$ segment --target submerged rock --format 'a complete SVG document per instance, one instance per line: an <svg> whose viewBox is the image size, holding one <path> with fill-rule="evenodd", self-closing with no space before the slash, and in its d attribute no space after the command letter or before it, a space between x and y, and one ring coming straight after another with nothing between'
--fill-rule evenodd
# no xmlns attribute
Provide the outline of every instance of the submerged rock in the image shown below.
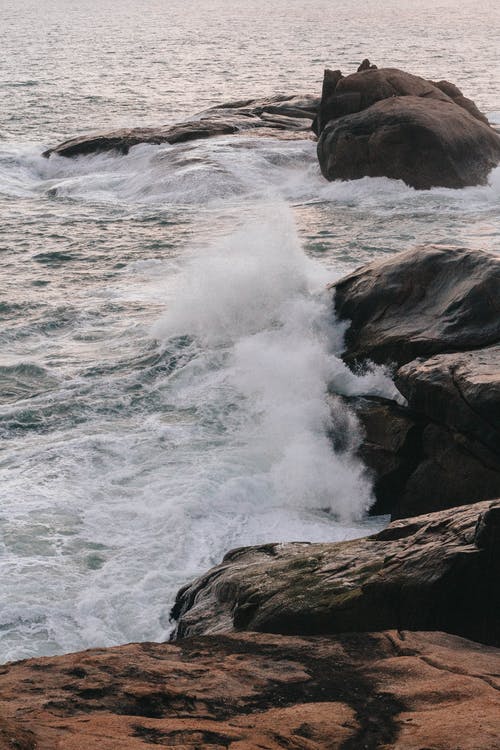
<svg viewBox="0 0 500 750"><path fill-rule="evenodd" d="M329 634L345 632L380 630L388 628L423 630L439 629L487 643L500 644L500 591L497 582L500 571L500 502L486 502L394 522L379 534L354 541L325 544L292 543L243 548L229 553L219 565L179 592L172 614L177 623L176 637L244 630L290 634Z"/></svg>
<svg viewBox="0 0 500 750"><path fill-rule="evenodd" d="M462 248L442 246L429 246L410 250L383 261L378 261L364 266L335 284L335 310L340 319L350 319L350 324L346 333L344 358L350 365L369 358L378 363L392 362L401 365L417 357L457 350L475 349L500 342L500 258L484 252Z"/></svg>
<svg viewBox="0 0 500 750"><path fill-rule="evenodd" d="M343 77L340 71L325 71L325 84L317 117L312 126L319 138L318 157L323 175L329 180L343 180L358 179L365 176L401 179L416 189L428 189L435 186L457 188L485 183L489 173L500 161L500 138L473 102L465 97L455 85L446 81L433 82L394 68L375 69L366 59L356 73Z"/></svg>
<svg viewBox="0 0 500 750"><path fill-rule="evenodd" d="M212 108L200 114L192 120L174 125L166 125L153 128L142 128L122 129L72 138L45 152L44 156L49 157L53 154L69 157L112 150L125 154L134 146L142 143L155 145L163 143L175 144L210 137L237 133L271 135L286 138L294 137L307 138L312 120L316 115L319 99L306 95L304 96L276 96L261 100L250 100L231 102Z"/></svg>
<svg viewBox="0 0 500 750"><path fill-rule="evenodd" d="M0 675L0 750L91 750L135 750L157 746L190 750L281 750L286 747L295 750L398 750L414 748L457 750L459 737L461 750L493 750L497 747L499 650L445 634L388 631L374 634L354 634L315 638L252 634L194 638L178 644L134 644L6 665Z"/></svg>

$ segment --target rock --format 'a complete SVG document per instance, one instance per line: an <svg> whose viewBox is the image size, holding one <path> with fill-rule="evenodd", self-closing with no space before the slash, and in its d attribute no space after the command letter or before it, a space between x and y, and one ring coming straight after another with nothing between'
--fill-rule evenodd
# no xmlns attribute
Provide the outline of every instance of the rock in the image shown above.
<svg viewBox="0 0 500 750"><path fill-rule="evenodd" d="M437 82L431 81L432 85L438 88L457 104L467 110L472 116L488 125L490 124L486 116L480 111L472 100L465 97L458 87L452 83L443 80Z"/></svg>
<svg viewBox="0 0 500 750"><path fill-rule="evenodd" d="M366 58L355 73L345 77L337 71L326 70L318 114L312 125L314 131L320 138L318 145L318 158L323 175L330 180L350 180L368 176L401 179L416 189L428 189L434 186L457 188L485 183L489 173L500 161L500 139L473 101L463 96L459 88L447 81L433 82L395 68L378 69Z"/></svg>
<svg viewBox="0 0 500 750"><path fill-rule="evenodd" d="M364 61L356 73L346 76L340 76L334 88L329 84L326 94L323 89L320 107L322 125L320 132L331 121L348 114L359 113L377 102L387 99L406 96L430 98L446 102L453 102L452 98L431 82L419 77L394 68L371 69L367 68L361 69L364 63L370 61Z"/></svg>
<svg viewBox="0 0 500 750"><path fill-rule="evenodd" d="M375 513L390 513L393 519L412 516L500 496L500 345L493 343L500 340L500 259L478 251L432 246L403 253L390 260L365 266L335 285L335 305L340 318L352 317L346 333L345 360L353 366L369 358L381 363L397 363L402 365L395 374L396 385L408 401L407 409L383 400L361 399L351 402L366 433L359 454L374 475ZM461 350L454 353L434 354L454 350Z"/></svg>
<svg viewBox="0 0 500 750"><path fill-rule="evenodd" d="M376 70L377 66L373 64L370 63L369 59L365 58L360 65L357 70L357 72L361 72L367 70Z"/></svg>
<svg viewBox="0 0 500 750"><path fill-rule="evenodd" d="M376 499L370 510L370 515L392 514L399 505L409 479L422 460L422 433L423 427L420 419L408 409L386 399L373 397L351 397L346 400L357 416L364 437L358 452L361 459L373 478L373 491Z"/></svg>
<svg viewBox="0 0 500 750"><path fill-rule="evenodd" d="M427 360L419 359L409 362L396 372L396 384L407 399L410 412L425 420L420 442L415 440L414 453L418 466L406 478L398 493L393 492L389 504L394 519L500 496L500 345L479 350L438 355ZM385 425L390 433L395 429L386 421Z"/></svg>
<svg viewBox="0 0 500 750"><path fill-rule="evenodd" d="M398 388L406 398L411 409L427 417L482 443L500 457L500 345L477 350L438 355L426 360L420 359L409 362L397 371L395 381ZM500 303L498 313L500 317Z"/></svg>
<svg viewBox="0 0 500 750"><path fill-rule="evenodd" d="M264 634L246 634L196 638L173 644L143 643L41 659L34 659L4 666L0 678L0 748L26 750L135 750L157 746L187 750L283 750L409 750L427 748L442 750L498 750L498 698L500 657L498 650L445 634L390 631L372 634L350 634L327 638L288 637Z"/></svg>
<svg viewBox="0 0 500 750"><path fill-rule="evenodd" d="M386 177L399 180L416 189L428 189L438 186L456 189L486 183L489 173L500 161L500 138L494 130L452 102L409 96L386 98L356 113L351 93L346 99L342 98L342 107L354 112L330 121L323 129L318 143L317 152L322 174L329 180L352 180L364 177ZM355 75L365 76L371 71Z"/></svg>
<svg viewBox="0 0 500 750"><path fill-rule="evenodd" d="M487 450L480 442L467 440L462 434L430 422L422 431L420 451L417 455L418 466L407 478L404 487L397 496L392 495L391 518L407 518L412 516L476 502L480 500L498 497L500 493L500 460L499 455Z"/></svg>
<svg viewBox="0 0 500 750"><path fill-rule="evenodd" d="M179 592L172 614L177 623L176 637L246 630L294 635L303 634L311 635L380 630L391 628L417 630L437 629L496 645L500 644L500 588L497 583L500 572L500 501L476 504L393 522L383 532L363 539L328 544L288 543L245 548L228 553L222 563ZM478 535L479 528L487 530Z"/></svg>
<svg viewBox="0 0 500 750"><path fill-rule="evenodd" d="M387 260L375 262L362 267L334 285L334 301L336 313L340 319L351 319L346 333L344 358L350 365L369 358L378 363L395 363L402 365L417 357L428 356L455 350L463 351L500 343L500 258L480 251L444 246L428 246L401 253Z"/></svg>
<svg viewBox="0 0 500 750"><path fill-rule="evenodd" d="M166 125L153 128L142 128L122 129L72 138L45 152L44 156L49 157L53 154L69 157L112 150L125 154L134 146L142 143L153 144L169 143L174 144L209 137L239 133L270 135L288 138L293 137L307 138L310 131L311 122L316 115L320 99L310 96L276 96L267 99L230 102L210 109L202 113L192 120L176 125Z"/></svg>

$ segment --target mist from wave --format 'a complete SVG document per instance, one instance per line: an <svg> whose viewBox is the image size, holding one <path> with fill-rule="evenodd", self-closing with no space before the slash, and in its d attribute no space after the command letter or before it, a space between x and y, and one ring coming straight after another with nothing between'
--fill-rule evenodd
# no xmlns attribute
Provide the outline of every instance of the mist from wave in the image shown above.
<svg viewBox="0 0 500 750"><path fill-rule="evenodd" d="M169 634L168 611L178 586L215 562L232 546L293 539L332 540L359 536L385 521L365 518L372 499L370 480L356 454L360 436L356 421L339 394L370 393L398 397L389 375L378 367L357 377L339 360L344 328L332 318L330 293L324 293L328 274L303 252L289 208L273 203L254 221L208 247L193 247L177 274L164 278L165 313L134 348L134 359L57 380L54 372L33 367L11 368L0 376L18 379L14 399L0 407L0 423L18 446L15 452L2 458L4 600L0 638L5 659L37 653L52 653L146 638L160 640ZM35 390L27 396L23 389L28 377ZM24 466L22 474L12 470L20 460ZM336 435L339 448L334 451L331 436Z"/></svg>

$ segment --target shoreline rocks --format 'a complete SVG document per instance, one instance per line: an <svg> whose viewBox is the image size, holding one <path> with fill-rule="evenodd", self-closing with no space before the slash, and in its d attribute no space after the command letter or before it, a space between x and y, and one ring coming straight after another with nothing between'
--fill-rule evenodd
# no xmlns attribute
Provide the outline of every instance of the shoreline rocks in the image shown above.
<svg viewBox="0 0 500 750"><path fill-rule="evenodd" d="M345 335L344 359L350 366L368 359L378 363L394 363L402 365L417 357L474 349L500 343L500 258L482 251L443 245L429 245L400 253L388 259L367 264L342 279L333 286L335 311L340 319L351 321Z"/></svg>
<svg viewBox="0 0 500 750"><path fill-rule="evenodd" d="M365 265L333 286L336 315L351 321L345 335L344 359L353 368L362 367L368 359L394 368L395 383L408 402L404 408L387 401L367 398L350 400L366 434L359 453L374 476L376 501L372 513L391 513L392 519L411 516L500 496L500 258L480 251L444 246L428 246L401 253L390 259Z"/></svg>
<svg viewBox="0 0 500 750"><path fill-rule="evenodd" d="M498 746L498 702L500 654L497 650L446 634L388 631L379 633L345 634L333 637L289 637L253 633L195 638L172 644L143 643L8 664L0 669L0 750L118 750L139 750L156 746L189 750L355 750L411 750L423 748L446 750L496 750Z"/></svg>
<svg viewBox="0 0 500 750"><path fill-rule="evenodd" d="M391 628L417 630L442 630L488 644L500 645L500 590L497 585L500 568L500 504L499 500L470 505L393 522L381 533L360 539L336 543L303 543L271 544L234 550L226 555L222 563L180 591L172 612L176 625L174 639L201 635L245 630L293 635L330 635L343 632L377 631Z"/></svg>

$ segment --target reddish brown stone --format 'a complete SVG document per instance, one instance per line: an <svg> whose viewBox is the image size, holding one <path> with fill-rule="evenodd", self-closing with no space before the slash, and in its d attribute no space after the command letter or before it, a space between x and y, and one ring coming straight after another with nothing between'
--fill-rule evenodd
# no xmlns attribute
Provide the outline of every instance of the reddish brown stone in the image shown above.
<svg viewBox="0 0 500 750"><path fill-rule="evenodd" d="M0 677L0 750L140 750L154 746L182 750L345 750L494 750L500 748L498 733L500 655L498 650L439 633L411 633L392 631L375 634L342 635L331 638L306 638L251 634L197 638L173 644L135 644L44 659L34 659L2 667Z"/></svg>

